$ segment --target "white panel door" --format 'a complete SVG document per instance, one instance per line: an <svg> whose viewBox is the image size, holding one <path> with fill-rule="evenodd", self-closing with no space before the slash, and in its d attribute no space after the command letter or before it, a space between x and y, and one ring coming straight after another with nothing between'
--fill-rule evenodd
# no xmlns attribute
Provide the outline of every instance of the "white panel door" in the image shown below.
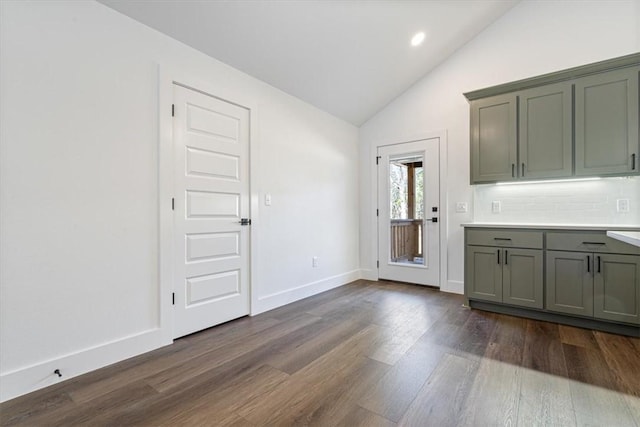
<svg viewBox="0 0 640 427"><path fill-rule="evenodd" d="M440 272L439 171L439 137L412 142L378 147L378 238L379 278L440 287Z"/></svg>
<svg viewBox="0 0 640 427"><path fill-rule="evenodd" d="M241 218L249 217L249 111L244 108L178 85L174 85L174 177L175 193L174 221L175 239L174 243L175 337L182 336L249 314L249 227L240 225Z"/></svg>

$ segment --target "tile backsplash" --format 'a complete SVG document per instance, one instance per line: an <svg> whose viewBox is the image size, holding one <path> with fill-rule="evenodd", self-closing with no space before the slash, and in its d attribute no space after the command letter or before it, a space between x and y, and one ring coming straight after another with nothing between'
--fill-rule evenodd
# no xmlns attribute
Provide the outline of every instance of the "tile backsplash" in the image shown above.
<svg viewBox="0 0 640 427"><path fill-rule="evenodd" d="M599 224L640 225L640 177L624 177L622 178L607 178L585 181L568 181L505 185L474 185L474 222L516 222L538 223ZM618 212L618 200L628 200L628 212ZM500 202L500 213L495 213L492 209L493 202Z"/></svg>

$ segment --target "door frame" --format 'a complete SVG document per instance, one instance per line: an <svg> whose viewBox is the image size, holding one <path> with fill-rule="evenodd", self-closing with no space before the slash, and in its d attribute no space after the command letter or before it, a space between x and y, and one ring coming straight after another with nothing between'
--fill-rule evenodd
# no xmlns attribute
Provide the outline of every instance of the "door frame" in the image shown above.
<svg viewBox="0 0 640 427"><path fill-rule="evenodd" d="M376 236L372 241L371 253L375 254L375 260L380 260L379 247L379 217L376 216L375 210L380 208L378 181L378 167L376 163L377 152L380 147L437 138L439 139L439 175L440 237L439 248L440 254L439 277L439 288L445 291L449 288L448 283L448 273L447 269L448 263L447 257L448 239L448 215L447 176L447 155L448 151L447 134L447 130L439 130L437 131L414 134L405 137L391 138L374 143L371 147L370 160L371 167L372 195L375 205L371 212L372 218L370 231L372 236ZM380 280L379 271L374 262L375 273L374 274L376 280Z"/></svg>
<svg viewBox="0 0 640 427"><path fill-rule="evenodd" d="M256 279L254 273L257 269L259 231L255 223L259 224L258 161L258 111L257 102L246 94L220 84L205 75L197 76L191 71L185 71L158 64L158 133L158 229L158 287L159 291L158 312L158 327L162 332L163 344L171 344L174 338L174 313L171 295L174 291L173 274L174 234L173 215L171 206L174 188L173 169L173 121L171 110L173 102L173 85L177 84L249 110L249 200L250 216L253 224L249 228L249 299L250 303L249 314L252 315L256 304Z"/></svg>

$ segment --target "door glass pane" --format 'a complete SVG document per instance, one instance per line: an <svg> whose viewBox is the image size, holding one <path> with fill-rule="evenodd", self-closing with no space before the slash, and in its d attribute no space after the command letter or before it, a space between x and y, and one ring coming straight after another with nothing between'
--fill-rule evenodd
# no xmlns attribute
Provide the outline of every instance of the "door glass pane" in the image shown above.
<svg viewBox="0 0 640 427"><path fill-rule="evenodd" d="M422 156L412 156L400 158L393 158L389 161L390 239L390 262L418 265L424 265L424 257L423 253L424 241L423 224L424 216L424 185L423 162Z"/></svg>

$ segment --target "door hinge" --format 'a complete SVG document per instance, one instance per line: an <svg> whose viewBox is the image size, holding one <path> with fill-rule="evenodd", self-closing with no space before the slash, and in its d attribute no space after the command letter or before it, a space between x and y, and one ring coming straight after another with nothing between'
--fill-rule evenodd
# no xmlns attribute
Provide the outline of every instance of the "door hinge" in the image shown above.
<svg viewBox="0 0 640 427"><path fill-rule="evenodd" d="M379 260L376 261L377 268L379 268Z"/></svg>
<svg viewBox="0 0 640 427"><path fill-rule="evenodd" d="M176 292L172 293L172 305L175 305L175 293Z"/></svg>
<svg viewBox="0 0 640 427"><path fill-rule="evenodd" d="M172 210L175 210L175 198L172 198L171 205Z"/></svg>
<svg viewBox="0 0 640 427"><path fill-rule="evenodd" d="M175 115L175 104L172 104L171 109L171 116L174 117Z"/></svg>
<svg viewBox="0 0 640 427"><path fill-rule="evenodd" d="M379 163L379 159L382 157L380 156L376 156L376 165L380 164Z"/></svg>
<svg viewBox="0 0 640 427"><path fill-rule="evenodd" d="M379 209L376 209L376 216L379 216Z"/></svg>

